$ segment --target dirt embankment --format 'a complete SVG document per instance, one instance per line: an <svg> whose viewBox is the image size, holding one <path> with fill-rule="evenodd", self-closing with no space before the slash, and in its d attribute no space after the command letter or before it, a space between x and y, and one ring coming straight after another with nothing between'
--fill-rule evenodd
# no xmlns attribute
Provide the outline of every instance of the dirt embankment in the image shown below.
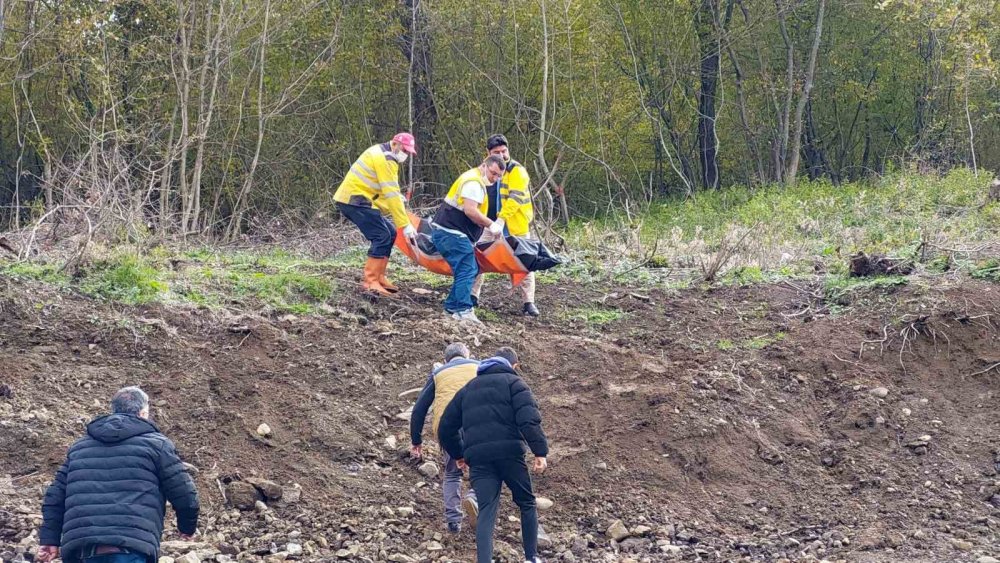
<svg viewBox="0 0 1000 563"><path fill-rule="evenodd" d="M414 400L399 393L421 385L447 342L462 339L481 357L503 344L522 350L525 377L539 398L552 448L550 471L536 480L537 493L555 501L540 517L552 543L543 550L548 560L601 561L723 560L974 561L1000 556L1000 418L997 414L1000 356L1000 304L997 287L976 283L871 295L842 315L818 315L810 288L789 285L672 293L543 286L538 299L547 316L529 322L515 315L515 303L494 284L483 302L496 306L498 319L481 328L461 327L439 316L437 294L413 294L399 301L373 304L345 294L330 318L280 318L162 307L125 310L35 285L0 279L0 559L31 560L42 492L69 445L119 386L139 383L152 395L154 419L193 466L204 504L200 544L167 543L166 556L249 560L470 561L474 553L472 533L449 536L442 525L439 479L424 477L402 454L408 444L407 422L396 416ZM228 483L255 477L301 490L301 498L272 502L265 512L229 508L222 493ZM516 511L506 502L498 529L498 557L518 561ZM623 312L597 321L567 320L580 307ZM608 534L616 519L624 525L616 542ZM265 439L255 433L262 422L273 430Z"/></svg>

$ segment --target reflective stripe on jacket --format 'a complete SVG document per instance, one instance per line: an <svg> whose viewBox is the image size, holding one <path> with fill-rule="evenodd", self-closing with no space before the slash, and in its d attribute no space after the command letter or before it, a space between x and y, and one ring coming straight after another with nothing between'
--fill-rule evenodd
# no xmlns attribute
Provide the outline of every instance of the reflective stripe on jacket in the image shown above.
<svg viewBox="0 0 1000 563"><path fill-rule="evenodd" d="M398 228L410 224L406 211L398 180L399 165L395 159L388 142L367 148L353 164L334 195L334 200L341 203L366 207L374 207L392 218L393 222Z"/></svg>
<svg viewBox="0 0 1000 563"><path fill-rule="evenodd" d="M530 179L527 171L524 166L512 159L507 165L500 181L500 207L497 218L504 219L507 230L511 236L528 236L530 223L533 219L533 207L530 192Z"/></svg>

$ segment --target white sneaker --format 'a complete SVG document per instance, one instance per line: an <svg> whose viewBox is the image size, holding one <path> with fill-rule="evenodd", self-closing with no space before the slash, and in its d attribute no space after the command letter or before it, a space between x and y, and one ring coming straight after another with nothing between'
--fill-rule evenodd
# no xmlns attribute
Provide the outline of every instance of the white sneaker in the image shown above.
<svg viewBox="0 0 1000 563"><path fill-rule="evenodd" d="M471 524L474 526L477 521L479 513L479 509L477 501L469 497L465 497L462 502L462 507L466 515L470 520Z"/></svg>
<svg viewBox="0 0 1000 563"><path fill-rule="evenodd" d="M542 563L542 561L539 557L535 557L533 561L527 561L526 559L525 563Z"/></svg>
<svg viewBox="0 0 1000 563"><path fill-rule="evenodd" d="M466 321L475 323L482 324L475 314L474 309L466 309L468 310L457 312L452 314L452 318L456 320L462 321Z"/></svg>

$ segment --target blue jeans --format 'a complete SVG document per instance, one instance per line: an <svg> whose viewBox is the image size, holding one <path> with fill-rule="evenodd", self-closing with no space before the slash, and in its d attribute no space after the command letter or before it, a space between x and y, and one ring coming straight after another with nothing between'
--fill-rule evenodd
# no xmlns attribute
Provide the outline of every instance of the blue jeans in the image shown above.
<svg viewBox="0 0 1000 563"><path fill-rule="evenodd" d="M444 304L445 310L450 313L462 312L473 308L471 297L472 288L479 271L471 241L464 235L450 232L436 226L432 231L432 241L436 248L451 267L454 278L452 286Z"/></svg>
<svg viewBox="0 0 1000 563"><path fill-rule="evenodd" d="M397 233L394 224L376 209L371 207L365 207L337 202L336 206L343 215L355 224L370 243L369 256L373 258L389 258Z"/></svg>
<svg viewBox="0 0 1000 563"><path fill-rule="evenodd" d="M145 555L136 553L115 553L111 554L106 554L84 559L84 563L146 563L147 560Z"/></svg>

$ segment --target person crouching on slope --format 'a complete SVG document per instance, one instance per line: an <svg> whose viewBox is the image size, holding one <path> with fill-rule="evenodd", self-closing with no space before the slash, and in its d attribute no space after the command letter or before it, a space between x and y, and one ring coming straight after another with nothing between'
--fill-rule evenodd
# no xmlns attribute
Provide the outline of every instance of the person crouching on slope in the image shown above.
<svg viewBox="0 0 1000 563"><path fill-rule="evenodd" d="M397 227L401 227L408 240L415 241L417 232L410 223L398 180L399 165L405 162L408 156L416 154L415 138L409 133L403 132L394 136L391 141L373 146L365 150L353 164L334 195L334 200L339 211L357 226L370 244L367 261L364 267L362 287L365 291L378 295L391 296L400 289L386 278L386 271L390 254L395 240Z"/></svg>
<svg viewBox="0 0 1000 563"><path fill-rule="evenodd" d="M474 246L487 228L494 238L502 234L503 222L495 222L486 216L489 203L486 187L500 179L505 164L500 156L490 155L479 166L465 172L456 179L437 211L432 222L432 242L452 269L453 281L450 291L444 303L445 312L457 320L479 322L474 312L471 294L473 284L479 272L479 267L475 257Z"/></svg>

